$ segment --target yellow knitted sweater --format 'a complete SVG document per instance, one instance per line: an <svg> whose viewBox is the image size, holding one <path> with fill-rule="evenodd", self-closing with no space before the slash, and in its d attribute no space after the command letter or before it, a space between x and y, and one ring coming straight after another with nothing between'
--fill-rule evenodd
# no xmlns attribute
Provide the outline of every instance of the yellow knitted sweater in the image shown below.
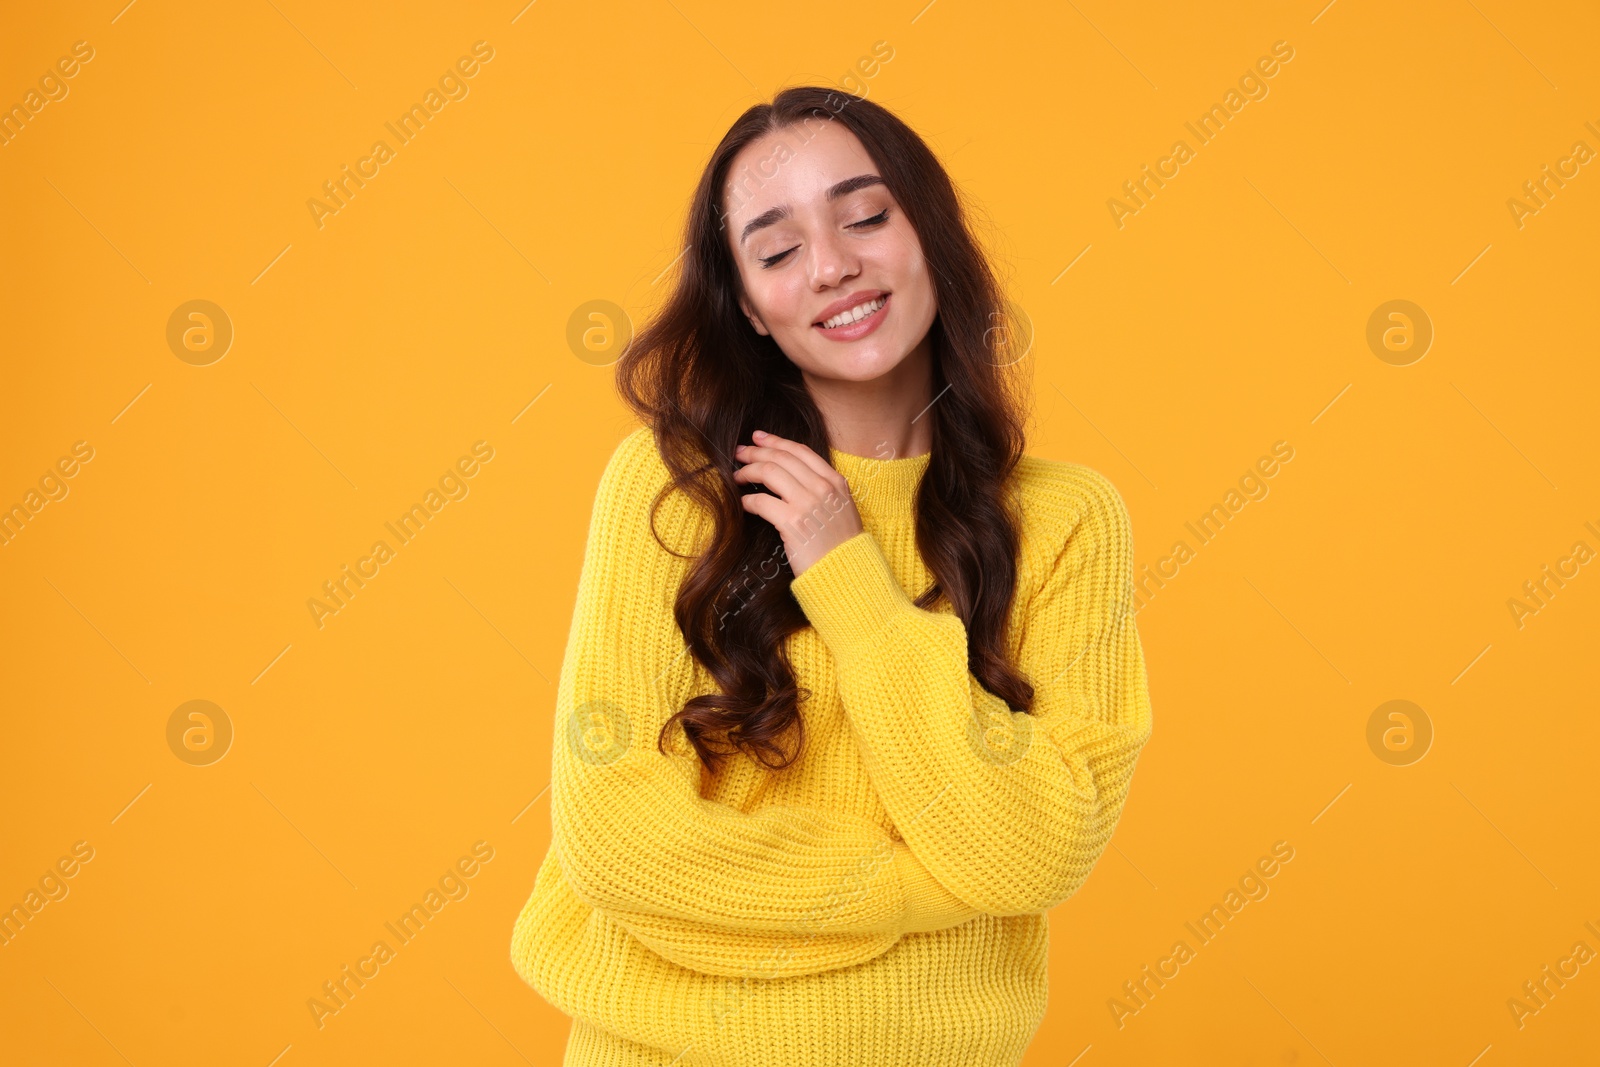
<svg viewBox="0 0 1600 1067"><path fill-rule="evenodd" d="M966 628L945 602L928 611L911 602L933 580L915 548L914 495L931 456L879 460L830 450L830 461L848 480L865 530L828 551L790 583L811 625L790 637L789 654L804 700L805 745L798 761L776 773L737 752L715 778L704 772L677 724L665 756L655 748L660 725L692 696L716 690L675 626L673 600L691 561L667 554L650 534L650 503L669 477L649 427L637 428L617 446L598 487L556 700L551 792L552 842L514 929L510 958L525 981L573 1020L566 1065L1010 1067L1018 1062L1044 1014L1047 992L1047 912L1081 887L1112 836L1152 723L1143 656L1131 611L1131 536L1125 504L1104 475L1080 465L1024 456L1012 480L1024 517L1006 652L1037 688L1032 713L1012 712L969 673ZM699 553L711 522L683 493L672 492L659 511L655 530L678 552ZM744 579L752 585L778 576L775 562ZM736 594L723 624L738 625Z"/></svg>

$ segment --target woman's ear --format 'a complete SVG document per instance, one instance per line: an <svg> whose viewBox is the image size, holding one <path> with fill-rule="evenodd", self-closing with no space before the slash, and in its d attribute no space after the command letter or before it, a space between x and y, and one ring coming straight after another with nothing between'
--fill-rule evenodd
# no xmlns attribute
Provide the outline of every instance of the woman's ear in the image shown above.
<svg viewBox="0 0 1600 1067"><path fill-rule="evenodd" d="M741 294L738 299L740 307L758 334L765 336L771 335L751 306L745 296Z"/></svg>

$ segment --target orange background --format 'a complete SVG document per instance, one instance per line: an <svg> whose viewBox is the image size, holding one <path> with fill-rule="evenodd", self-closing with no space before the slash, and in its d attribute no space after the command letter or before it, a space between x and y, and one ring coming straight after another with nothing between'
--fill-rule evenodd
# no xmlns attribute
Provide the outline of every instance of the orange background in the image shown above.
<svg viewBox="0 0 1600 1067"><path fill-rule="evenodd" d="M589 300L614 300L640 324L669 282L688 196L712 146L742 109L784 85L819 80L866 91L922 132L975 202L1034 332L1032 452L1107 472L1131 508L1141 574L1186 539L1195 552L1139 611L1157 723L1117 836L1086 888L1052 914L1051 1006L1026 1064L1539 1064L1566 1061L1600 1041L1600 966L1591 961L1519 1029L1506 1002L1583 942L1600 952L1595 693L1600 566L1590 561L1520 627L1507 602L1600 528L1594 434L1600 166L1592 161L1521 225L1506 202L1581 142L1600 151L1599 17L1591 5L1423 4L1064 5L638 4L186 4L110 1L13 10L0 37L0 104L22 99L80 39L94 55L0 152L5 233L0 505L20 503L80 440L94 452L0 553L5 760L0 905L20 900L81 840L94 855L0 952L1 1060L23 1064L558 1063L567 1023L512 972L509 936L547 846L551 711L596 479L631 420L614 396L609 358L568 347L568 318ZM480 40L494 57L320 229L307 205ZM481 440L493 452L426 528L320 628L307 606ZM306 1004L465 856L468 888L319 1030ZM1395 298L1417 304L1435 332L1423 358L1395 366L1367 345L1368 317ZM234 329L223 358L196 366L168 347L168 318L188 300L213 301ZM174 711L193 699L216 704L234 733L223 759L196 767L167 738ZM1281 840L1295 854L1210 945L1185 931ZM1185 530L1281 440L1294 454L1208 545ZM1208 145L1185 130L1281 40L1294 53ZM1434 734L1420 761L1368 745L1369 719L1388 700L1412 701ZM1119 228L1106 203L1182 138L1194 157ZM1182 938L1196 955L1120 1027L1107 1003Z"/></svg>

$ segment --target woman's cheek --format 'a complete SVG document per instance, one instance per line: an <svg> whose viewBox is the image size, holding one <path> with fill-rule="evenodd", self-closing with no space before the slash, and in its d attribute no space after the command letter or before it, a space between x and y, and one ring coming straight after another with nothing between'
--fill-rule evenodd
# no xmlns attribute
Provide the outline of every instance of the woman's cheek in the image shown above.
<svg viewBox="0 0 1600 1067"><path fill-rule="evenodd" d="M806 306L804 300L804 280L800 277L799 272L795 272L795 280L789 283L778 297L780 320L799 330L809 329L810 321L803 321L806 317L802 309Z"/></svg>

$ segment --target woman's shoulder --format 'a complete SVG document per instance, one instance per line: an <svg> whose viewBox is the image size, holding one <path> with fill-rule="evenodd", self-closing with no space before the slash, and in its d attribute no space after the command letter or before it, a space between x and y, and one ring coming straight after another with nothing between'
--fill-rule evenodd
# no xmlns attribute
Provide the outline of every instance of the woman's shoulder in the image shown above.
<svg viewBox="0 0 1600 1067"><path fill-rule="evenodd" d="M601 476L597 496L610 500L624 498L629 501L637 500L641 493L648 493L647 500L653 500L658 491L673 480L659 448L657 434L652 426L642 425L629 430L613 448Z"/></svg>
<svg viewBox="0 0 1600 1067"><path fill-rule="evenodd" d="M668 543L683 551L686 543L692 544L706 516L704 509L682 490L667 491L658 510L654 503L675 481L661 454L654 427L643 424L629 431L614 447L601 476L595 499L595 512L606 515L611 522L647 530L654 510L654 527Z"/></svg>
<svg viewBox="0 0 1600 1067"><path fill-rule="evenodd" d="M658 478L664 480L667 475L665 464L661 459L653 428L648 425L640 425L627 432L615 446L608 460L601 484L623 478L634 480L642 477L654 480Z"/></svg>
<svg viewBox="0 0 1600 1067"><path fill-rule="evenodd" d="M1025 511L1039 522L1071 529L1080 525L1087 519L1126 516L1127 510L1123 498L1110 478L1098 470L1083 464L1024 454L1015 468L1015 483Z"/></svg>
<svg viewBox="0 0 1600 1067"><path fill-rule="evenodd" d="M1019 461L1013 476L1020 507L1022 554L1031 572L1047 572L1069 543L1085 537L1101 543L1121 541L1124 550L1131 546L1131 526L1126 504L1114 483L1103 472L1084 464L1024 454Z"/></svg>

